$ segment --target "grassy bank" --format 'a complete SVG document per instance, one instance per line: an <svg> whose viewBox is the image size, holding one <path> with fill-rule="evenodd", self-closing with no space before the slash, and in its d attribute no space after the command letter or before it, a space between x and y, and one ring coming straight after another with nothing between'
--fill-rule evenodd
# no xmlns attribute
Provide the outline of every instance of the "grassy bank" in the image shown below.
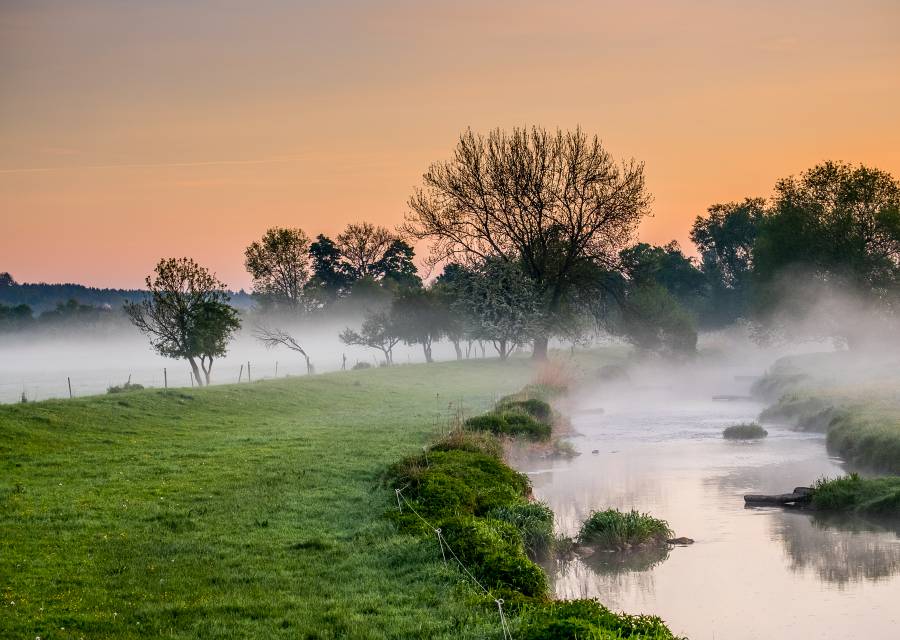
<svg viewBox="0 0 900 640"><path fill-rule="evenodd" d="M498 633L496 612L471 604L465 580L439 562L437 543L403 534L384 515L396 497L379 479L388 465L420 449L434 433L437 415L455 414L460 399L472 415L489 407L495 394L519 389L531 376L526 362L478 362L407 366L196 390L131 392L92 398L0 407L0 638L238 638L443 638L492 637Z"/></svg>
<svg viewBox="0 0 900 640"><path fill-rule="evenodd" d="M855 473L840 478L819 480L815 485L812 500L813 508L826 511L852 512L874 514L900 514L900 477L862 478Z"/></svg>
<svg viewBox="0 0 900 640"><path fill-rule="evenodd" d="M854 361L846 352L793 357L781 360L755 387L758 395L774 403L760 415L760 421L788 423L801 430L826 432L828 450L858 467L900 475L900 397L896 392L900 379L896 367L882 368L868 365L864 357Z"/></svg>

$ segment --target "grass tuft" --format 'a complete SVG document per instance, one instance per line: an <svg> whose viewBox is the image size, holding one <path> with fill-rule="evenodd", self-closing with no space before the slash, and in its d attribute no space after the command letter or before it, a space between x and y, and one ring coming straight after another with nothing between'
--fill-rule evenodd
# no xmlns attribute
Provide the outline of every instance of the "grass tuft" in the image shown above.
<svg viewBox="0 0 900 640"><path fill-rule="evenodd" d="M727 439L759 439L767 437L768 433L763 427L756 423L744 423L727 427L723 432L723 437Z"/></svg>
<svg viewBox="0 0 900 640"><path fill-rule="evenodd" d="M832 479L824 478L819 480L814 487L812 502L813 508L831 511L845 511L900 515L900 477L863 478L853 473L846 476Z"/></svg>
<svg viewBox="0 0 900 640"><path fill-rule="evenodd" d="M667 522L634 510L626 513L614 508L601 511L593 511L582 525L578 535L578 543L586 545L595 546L601 549L612 550L625 550L641 545L662 544L673 535Z"/></svg>
<svg viewBox="0 0 900 640"><path fill-rule="evenodd" d="M660 618L653 616L614 613L594 599L581 599L546 603L528 607L523 611L520 624L515 636L521 640L603 640L608 639L679 640L666 626Z"/></svg>

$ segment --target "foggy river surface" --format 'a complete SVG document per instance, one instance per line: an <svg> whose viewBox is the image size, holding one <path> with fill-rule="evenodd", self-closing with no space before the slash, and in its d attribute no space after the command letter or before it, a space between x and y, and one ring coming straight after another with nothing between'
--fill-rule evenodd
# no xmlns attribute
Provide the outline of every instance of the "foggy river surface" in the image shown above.
<svg viewBox="0 0 900 640"><path fill-rule="evenodd" d="M695 544L660 552L626 555L599 553L589 558L555 562L547 567L557 595L566 598L596 597L613 610L660 615L675 632L695 640L781 638L897 638L900 627L900 531L899 525L857 518L828 519L810 513L772 508L744 508L745 493L782 493L826 475L833 476L847 471L827 454L822 435L800 433L768 424L769 438L758 442L725 441L721 434L724 426L755 419L762 407L750 401L711 401L711 393L647 388L627 391L627 399L614 390L589 394L573 402L570 412L576 435L570 439L581 455L571 460L533 461L518 467L531 476L536 497L548 503L556 514L558 532L574 536L591 509L637 509L667 520L677 536L693 537Z"/></svg>

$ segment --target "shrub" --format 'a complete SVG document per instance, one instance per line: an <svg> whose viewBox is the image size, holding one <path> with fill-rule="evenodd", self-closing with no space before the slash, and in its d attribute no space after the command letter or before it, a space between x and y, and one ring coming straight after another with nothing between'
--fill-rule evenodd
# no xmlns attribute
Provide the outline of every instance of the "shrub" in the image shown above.
<svg viewBox="0 0 900 640"><path fill-rule="evenodd" d="M552 430L549 424L538 421L529 414L516 411L506 411L501 413L493 412L470 418L464 423L467 428L478 431L488 431L497 435L506 435L513 436L522 435L534 440L545 440L549 438Z"/></svg>
<svg viewBox="0 0 900 640"><path fill-rule="evenodd" d="M364 361L360 361L353 365L352 370L361 370L368 369L372 368L372 365L368 362Z"/></svg>
<svg viewBox="0 0 900 640"><path fill-rule="evenodd" d="M521 536L528 555L533 558L539 558L546 557L552 551L554 544L554 535L553 531L554 515L552 511L546 504L539 502L523 502L518 504L495 508L489 512L488 517L509 523L516 527Z"/></svg>
<svg viewBox="0 0 900 640"><path fill-rule="evenodd" d="M632 638L646 640L678 640L657 616L617 614L611 611L595 600L583 599L550 602L529 607L523 611L517 637L521 640L594 640L620 638Z"/></svg>
<svg viewBox="0 0 900 640"><path fill-rule="evenodd" d="M730 426L723 430L723 437L727 439L758 439L766 437L769 433L757 423L745 423Z"/></svg>
<svg viewBox="0 0 900 640"><path fill-rule="evenodd" d="M514 471L499 459L487 454L461 450L436 451L407 458L391 467L389 475L395 488L404 488L403 495L416 505L416 510L433 521L463 515L483 515L495 508L519 503L531 489L527 477Z"/></svg>
<svg viewBox="0 0 900 640"><path fill-rule="evenodd" d="M616 509L608 509L604 511L593 511L583 524L578 535L579 543L610 550L623 550L639 545L664 543L673 534L667 522L634 510L624 513Z"/></svg>
<svg viewBox="0 0 900 640"><path fill-rule="evenodd" d="M121 385L112 386L108 387L107 392L109 394L113 394L132 391L135 391L144 389L143 385L136 383L127 382Z"/></svg>
<svg viewBox="0 0 900 640"><path fill-rule="evenodd" d="M499 440L489 433L485 433L460 429L454 429L447 435L432 445L429 450L436 451L445 451L458 450L486 454L498 459L502 457L503 451L502 445Z"/></svg>
<svg viewBox="0 0 900 640"><path fill-rule="evenodd" d="M528 597L544 597L548 590L547 577L543 570L526 556L521 536L512 524L489 518L456 518L444 522L441 527L443 536L461 563L474 573L486 588L503 592L511 590Z"/></svg>
<svg viewBox="0 0 900 640"><path fill-rule="evenodd" d="M529 415L539 421L549 424L552 420L552 409L549 403L539 398L517 399L508 396L497 403L495 410L498 412L517 411Z"/></svg>

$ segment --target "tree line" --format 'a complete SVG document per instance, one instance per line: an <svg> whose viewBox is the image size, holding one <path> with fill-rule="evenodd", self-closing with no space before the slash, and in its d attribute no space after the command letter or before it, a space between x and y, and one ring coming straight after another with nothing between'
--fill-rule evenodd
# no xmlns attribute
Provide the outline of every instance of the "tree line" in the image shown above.
<svg viewBox="0 0 900 640"><path fill-rule="evenodd" d="M501 359L528 344L535 358L545 358L551 338L577 344L601 333L622 337L643 352L682 357L695 352L698 331L746 323L759 335L785 332L791 313L810 310L823 289L844 291L867 308L893 318L900 279L900 185L890 174L870 167L828 162L777 182L772 198L749 197L739 202L714 204L693 222L690 234L700 259L686 255L675 241L659 246L635 241L637 229L652 207L640 161L616 161L597 139L578 129L549 131L536 127L462 134L450 158L431 164L409 199L405 223L394 231L367 222L351 223L333 239L321 233L313 240L300 228L273 227L245 249L244 264L254 283L256 334L268 346L285 345L309 359L300 337L287 334L282 324L295 317L363 318L339 333L343 343L374 349L390 365L396 344L418 345L429 363L435 342L449 340L458 358L468 357L476 345L490 345ZM200 380L209 380L213 360L224 355L229 339L241 324L223 284L201 266L186 258L161 261L147 283L147 297L126 303L127 314L161 354L187 359ZM838 312L824 312L818 330L833 336L849 335ZM431 247L424 261L431 281L424 282L414 263L417 240Z"/></svg>

